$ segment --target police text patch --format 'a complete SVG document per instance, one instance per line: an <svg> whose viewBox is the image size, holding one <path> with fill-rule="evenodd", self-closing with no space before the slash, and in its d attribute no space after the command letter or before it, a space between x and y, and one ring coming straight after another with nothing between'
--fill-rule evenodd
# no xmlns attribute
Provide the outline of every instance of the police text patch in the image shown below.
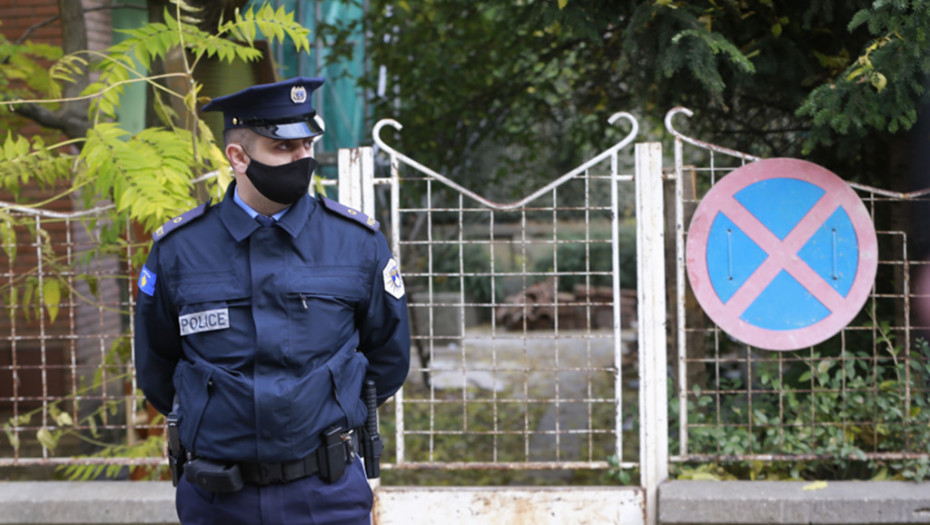
<svg viewBox="0 0 930 525"><path fill-rule="evenodd" d="M180 335L184 336L202 332L225 329L230 327L229 321L228 308L217 309L187 314L179 316L180 331Z"/></svg>
<svg viewBox="0 0 930 525"><path fill-rule="evenodd" d="M395 259L391 258L387 263L383 271L383 275L385 291L394 297L399 299L405 295L405 289L398 265Z"/></svg>

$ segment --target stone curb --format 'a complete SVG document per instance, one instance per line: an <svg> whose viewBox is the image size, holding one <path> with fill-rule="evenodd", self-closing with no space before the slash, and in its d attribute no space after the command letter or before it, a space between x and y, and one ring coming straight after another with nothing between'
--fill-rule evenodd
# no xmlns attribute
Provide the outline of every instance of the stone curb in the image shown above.
<svg viewBox="0 0 930 525"><path fill-rule="evenodd" d="M178 525L178 520L174 504L175 491L170 482L135 482L113 481L67 482L40 481L36 482L0 482L0 524L35 524L62 525L119 524Z"/></svg>
<svg viewBox="0 0 930 525"><path fill-rule="evenodd" d="M670 481L659 487L659 522L665 525L738 525L761 524L796 525L897 524L930 523L930 482L816 482Z"/></svg>

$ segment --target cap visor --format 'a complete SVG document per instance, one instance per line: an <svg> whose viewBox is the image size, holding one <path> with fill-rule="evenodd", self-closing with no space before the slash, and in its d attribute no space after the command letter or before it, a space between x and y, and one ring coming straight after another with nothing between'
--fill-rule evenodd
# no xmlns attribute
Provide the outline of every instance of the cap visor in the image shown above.
<svg viewBox="0 0 930 525"><path fill-rule="evenodd" d="M321 135L323 131L312 119L307 121L257 126L253 125L247 126L260 135L274 139L289 140L294 139L309 138Z"/></svg>

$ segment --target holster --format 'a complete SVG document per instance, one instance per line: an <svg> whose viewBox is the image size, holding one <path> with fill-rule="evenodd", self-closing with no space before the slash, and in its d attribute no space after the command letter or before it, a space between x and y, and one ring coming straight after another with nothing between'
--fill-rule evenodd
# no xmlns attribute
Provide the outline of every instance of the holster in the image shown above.
<svg viewBox="0 0 930 525"><path fill-rule="evenodd" d="M187 462L185 469L185 477L190 482L209 492L218 493L236 492L243 488L243 481L238 465L213 461L205 458L195 458Z"/></svg>
<svg viewBox="0 0 930 525"><path fill-rule="evenodd" d="M331 483L341 478L345 471L347 461L352 458L349 457L351 447L345 443L349 440L349 436L341 426L333 425L324 430L323 437L322 453L318 453L319 471L318 476L327 483Z"/></svg>
<svg viewBox="0 0 930 525"><path fill-rule="evenodd" d="M363 457L367 479L380 478L380 460L383 450L383 443L381 437L377 432L373 434L364 426L359 429L360 435L359 441L360 447L359 454Z"/></svg>
<svg viewBox="0 0 930 525"><path fill-rule="evenodd" d="M169 466L171 473L172 484L176 487L184 470L184 464L186 460L186 452L180 443L179 437L178 418L176 411L172 411L166 418L167 425L168 445L168 456Z"/></svg>
<svg viewBox="0 0 930 525"><path fill-rule="evenodd" d="M367 379L363 385L363 400L367 409L367 417L365 425L358 429L360 433L359 442L359 453L363 458L367 479L380 478L380 460L383 450L383 443L378 429L377 398L376 386L373 380Z"/></svg>

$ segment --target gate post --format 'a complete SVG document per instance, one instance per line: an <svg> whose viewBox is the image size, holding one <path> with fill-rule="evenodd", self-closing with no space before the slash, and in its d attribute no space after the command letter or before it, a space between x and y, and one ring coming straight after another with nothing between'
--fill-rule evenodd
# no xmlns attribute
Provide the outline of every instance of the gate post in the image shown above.
<svg viewBox="0 0 930 525"><path fill-rule="evenodd" d="M374 153L372 147L360 147L358 148L339 148L338 153L338 201L345 205L359 210L371 217L375 217L374 180Z"/></svg>
<svg viewBox="0 0 930 525"><path fill-rule="evenodd" d="M664 202L662 171L662 149L660 143L641 143L635 146L635 186L636 210L638 333L640 445L639 461L642 485L646 495L646 525L655 525L657 521L657 486L668 478L668 432L667 363Z"/></svg>

